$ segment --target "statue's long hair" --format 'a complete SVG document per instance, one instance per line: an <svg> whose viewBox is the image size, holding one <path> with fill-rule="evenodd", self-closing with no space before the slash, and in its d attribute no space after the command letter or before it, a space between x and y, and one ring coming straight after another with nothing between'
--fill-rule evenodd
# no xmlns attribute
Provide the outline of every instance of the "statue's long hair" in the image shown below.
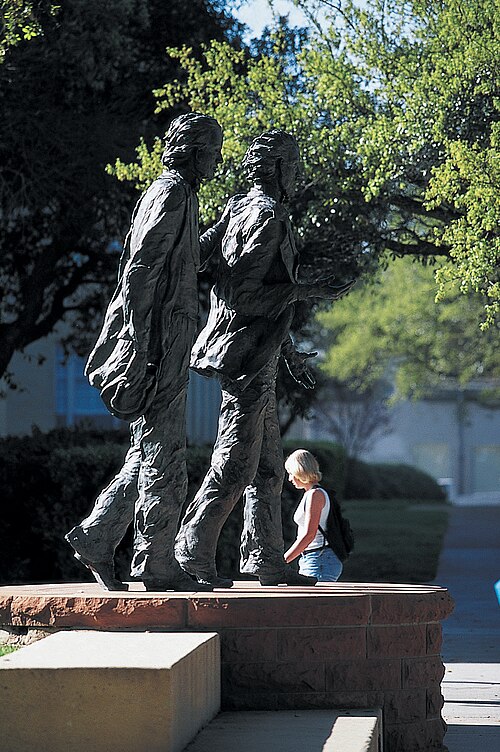
<svg viewBox="0 0 500 752"><path fill-rule="evenodd" d="M171 123L165 137L165 147L162 157L162 162L165 167L170 168L189 159L192 152L198 148L206 146L214 136L214 132L221 133L221 127L215 119L209 116L195 112L190 112L175 118Z"/></svg>
<svg viewBox="0 0 500 752"><path fill-rule="evenodd" d="M276 165L279 160L300 159L298 144L296 139L290 134L282 130L274 129L265 132L254 139L247 150L242 163L243 170L250 181L257 179L265 181L274 179L276 169Z"/></svg>

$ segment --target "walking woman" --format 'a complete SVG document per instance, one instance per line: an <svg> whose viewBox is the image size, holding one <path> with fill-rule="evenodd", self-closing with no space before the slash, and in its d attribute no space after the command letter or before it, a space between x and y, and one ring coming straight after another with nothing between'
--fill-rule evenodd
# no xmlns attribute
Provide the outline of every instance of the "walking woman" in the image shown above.
<svg viewBox="0 0 500 752"><path fill-rule="evenodd" d="M317 460L308 450L298 449L287 458L285 465L289 480L295 488L304 490L303 496L296 510L293 518L298 527L296 540L285 553L285 559L288 564L299 556L299 573L316 577L319 582L336 582L342 573L342 563L330 547L320 528L325 532L330 508L330 500L327 492L318 485L322 477Z"/></svg>

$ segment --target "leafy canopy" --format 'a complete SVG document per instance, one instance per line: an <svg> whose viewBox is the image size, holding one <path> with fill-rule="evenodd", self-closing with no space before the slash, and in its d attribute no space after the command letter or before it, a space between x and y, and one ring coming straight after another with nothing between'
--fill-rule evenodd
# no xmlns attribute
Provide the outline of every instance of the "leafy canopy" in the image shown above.
<svg viewBox="0 0 500 752"><path fill-rule="evenodd" d="M477 330L477 322L482 310L482 299L477 295L463 296L456 287L437 306L434 302L435 284L432 270L406 258L396 260L385 269L380 271L374 284L361 285L346 298L335 304L330 311L318 313L321 342L326 351L322 368L326 375L345 382L362 391L371 389L383 378L394 379L397 397L421 396L428 389L458 382L464 385L474 380L500 379L500 359L498 355L498 326L492 326L483 332Z"/></svg>
<svg viewBox="0 0 500 752"><path fill-rule="evenodd" d="M170 49L169 54L181 64L185 76L155 91L158 112L174 107L184 97L191 109L209 113L221 123L224 133L224 165L217 179L202 186L200 193L201 218L206 223L213 220L230 195L247 189L240 166L245 150L254 136L270 128L281 128L294 134L299 142L303 163L303 182L291 208L303 255L305 271L311 274L334 272L339 277L349 278L371 263L369 257L363 253L369 241L378 242L375 234L380 208L375 200L370 206L361 194L362 184L354 163L355 154L347 151L342 142L342 130L347 127L349 115L342 106L327 116L318 112L316 97L301 66L302 55L296 51L297 35L283 27L266 41L264 53L253 55L244 50L238 51L225 43L213 42L205 48L202 60L195 59L190 48ZM161 172L161 143L158 139L150 150L144 141L138 146L136 162L127 164L119 160L110 169L120 180L132 180L141 189ZM353 85L352 76L348 75L349 83Z"/></svg>
<svg viewBox="0 0 500 752"><path fill-rule="evenodd" d="M446 285L457 282L462 292L482 294L484 307L476 312L484 328L494 321L499 309L499 247L500 193L498 148L499 74L500 50L498 0L451 0L446 3L423 0L370 0L360 8L348 0L340 6L327 2L307 3L296 0L314 22L316 5L326 8L326 21L312 25L308 32L293 33L283 24L260 41L250 54L217 42L205 47L204 60L196 59L189 48L169 49L169 54L181 64L184 76L156 91L158 112L174 106L184 97L190 108L212 113L225 128L225 166L219 180L202 188L202 218L209 223L231 193L242 188L238 162L251 138L263 129L279 126L296 134L304 159L304 184L291 208L306 263L315 272L335 272L339 278L373 272L378 259L387 264L387 250L394 257L412 255L432 264L437 256L450 260L438 269L438 299L446 297ZM143 187L160 172L160 142L149 149L143 141L134 164L115 163L115 175Z"/></svg>
<svg viewBox="0 0 500 752"><path fill-rule="evenodd" d="M31 2L24 0L0 0L0 62L3 62L8 48L15 46L23 40L29 41L43 32L43 21L45 16L54 15L60 7L45 0L35 0Z"/></svg>
<svg viewBox="0 0 500 752"><path fill-rule="evenodd" d="M364 190L367 201L379 194L387 197L388 221L392 231L387 247L397 253L396 237L415 244L416 254L434 246L445 252L452 263L441 266L437 272L439 286L438 299L445 299L447 283L456 282L463 293L482 293L485 302L483 329L494 322L500 310L500 154L500 8L498 0L407 0L369 0L361 9L349 0L337 8L330 2L315 3L329 8L331 24L319 33L319 43L326 57L329 48L334 48L336 57L343 55L353 62L364 91L370 93L373 106L365 115L363 131L355 148L361 160L366 182ZM312 5L298 0L296 4L307 8Z"/></svg>
<svg viewBox="0 0 500 752"><path fill-rule="evenodd" d="M165 46L190 41L195 50L199 43L213 38L237 40L239 26L223 12L224 3L194 0L186 6L183 0L67 0L53 16L50 2L4 3L2 21L8 13L4 35L32 11L42 33L29 41L11 39L0 72L0 109L2 116L0 199L0 376L6 376L12 355L50 333L64 320L69 346L87 352L116 278L120 245L126 232L135 198L133 187L120 184L105 174L105 165L118 154L129 159L141 135L163 132L172 112L153 117L153 87L180 74L175 62L165 60Z"/></svg>

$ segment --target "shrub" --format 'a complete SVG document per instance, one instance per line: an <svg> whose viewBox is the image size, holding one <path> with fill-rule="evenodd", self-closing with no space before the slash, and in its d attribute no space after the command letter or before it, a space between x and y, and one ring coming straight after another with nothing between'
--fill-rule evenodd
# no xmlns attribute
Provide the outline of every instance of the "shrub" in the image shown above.
<svg viewBox="0 0 500 752"><path fill-rule="evenodd" d="M350 459L348 463L345 490L345 499L400 499L430 501L445 501L446 496L443 490L431 476L416 468L405 464L367 463L358 460Z"/></svg>
<svg viewBox="0 0 500 752"><path fill-rule="evenodd" d="M119 470L128 447L128 434L77 429L58 429L45 434L35 430L32 436L10 437L0 440L0 483L4 500L2 524L0 528L0 562L1 582L92 581L91 575L73 558L71 549L64 540L65 533L88 514L98 493ZM403 465L370 464L352 460L347 462L343 449L330 442L286 441L284 445L285 456L300 447L308 449L318 458L323 474L322 484L327 488L336 490L340 498L398 498L428 500L444 499L444 494L432 478L417 469ZM221 572L230 576L239 576L239 545L242 526L242 504L240 500L222 528L216 561ZM187 454L188 478L188 502L193 498L209 466L212 446L189 446ZM293 515L302 494L285 481L282 497L282 516L285 545L289 545L296 535ZM123 579L128 579L132 544L132 530L129 531L116 551L117 574Z"/></svg>
<svg viewBox="0 0 500 752"><path fill-rule="evenodd" d="M98 493L119 470L128 446L128 434L90 430L58 429L45 434L35 429L32 436L10 437L0 440L0 482L4 499L2 524L0 528L0 576L2 582L91 581L93 577L73 558L71 549L63 539L66 532L88 514ZM216 559L222 573L234 576L238 574L239 546L242 524L242 504L240 500L222 528ZM342 490L345 474L345 455L335 444L299 442L316 455L324 472L325 486ZM188 501L193 498L209 466L212 446L188 447L187 460L189 481ZM292 519L300 495L286 481L283 496L283 519L285 538L288 543L295 537L295 526ZM117 550L116 562L118 575L127 580L131 555L132 533L130 529ZM285 455L297 448L297 442L286 442Z"/></svg>
<svg viewBox="0 0 500 752"><path fill-rule="evenodd" d="M102 485L109 481L121 464L126 449L128 437L120 434L68 429L58 429L44 434L35 429L32 436L8 437L0 441L0 484L4 500L2 522L0 529L0 569L2 582L31 582L66 579L81 579L83 567L75 562L63 536L90 508L94 498Z"/></svg>
<svg viewBox="0 0 500 752"><path fill-rule="evenodd" d="M344 491L344 497L347 499L367 499L378 498L379 491L377 487L378 479L374 466L356 459L348 459L347 466L346 481Z"/></svg>

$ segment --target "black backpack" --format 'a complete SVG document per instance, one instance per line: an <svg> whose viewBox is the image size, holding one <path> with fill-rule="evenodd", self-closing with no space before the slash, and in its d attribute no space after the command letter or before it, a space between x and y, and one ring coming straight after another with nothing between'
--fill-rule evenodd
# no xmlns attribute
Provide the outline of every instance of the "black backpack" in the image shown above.
<svg viewBox="0 0 500 752"><path fill-rule="evenodd" d="M343 516L340 504L337 499L334 491L327 491L330 501L330 509L327 517L326 530L319 526L319 529L325 540L325 545L328 545L342 562L346 561L350 554L354 548L354 535L348 519ZM319 485L314 487L321 488Z"/></svg>

